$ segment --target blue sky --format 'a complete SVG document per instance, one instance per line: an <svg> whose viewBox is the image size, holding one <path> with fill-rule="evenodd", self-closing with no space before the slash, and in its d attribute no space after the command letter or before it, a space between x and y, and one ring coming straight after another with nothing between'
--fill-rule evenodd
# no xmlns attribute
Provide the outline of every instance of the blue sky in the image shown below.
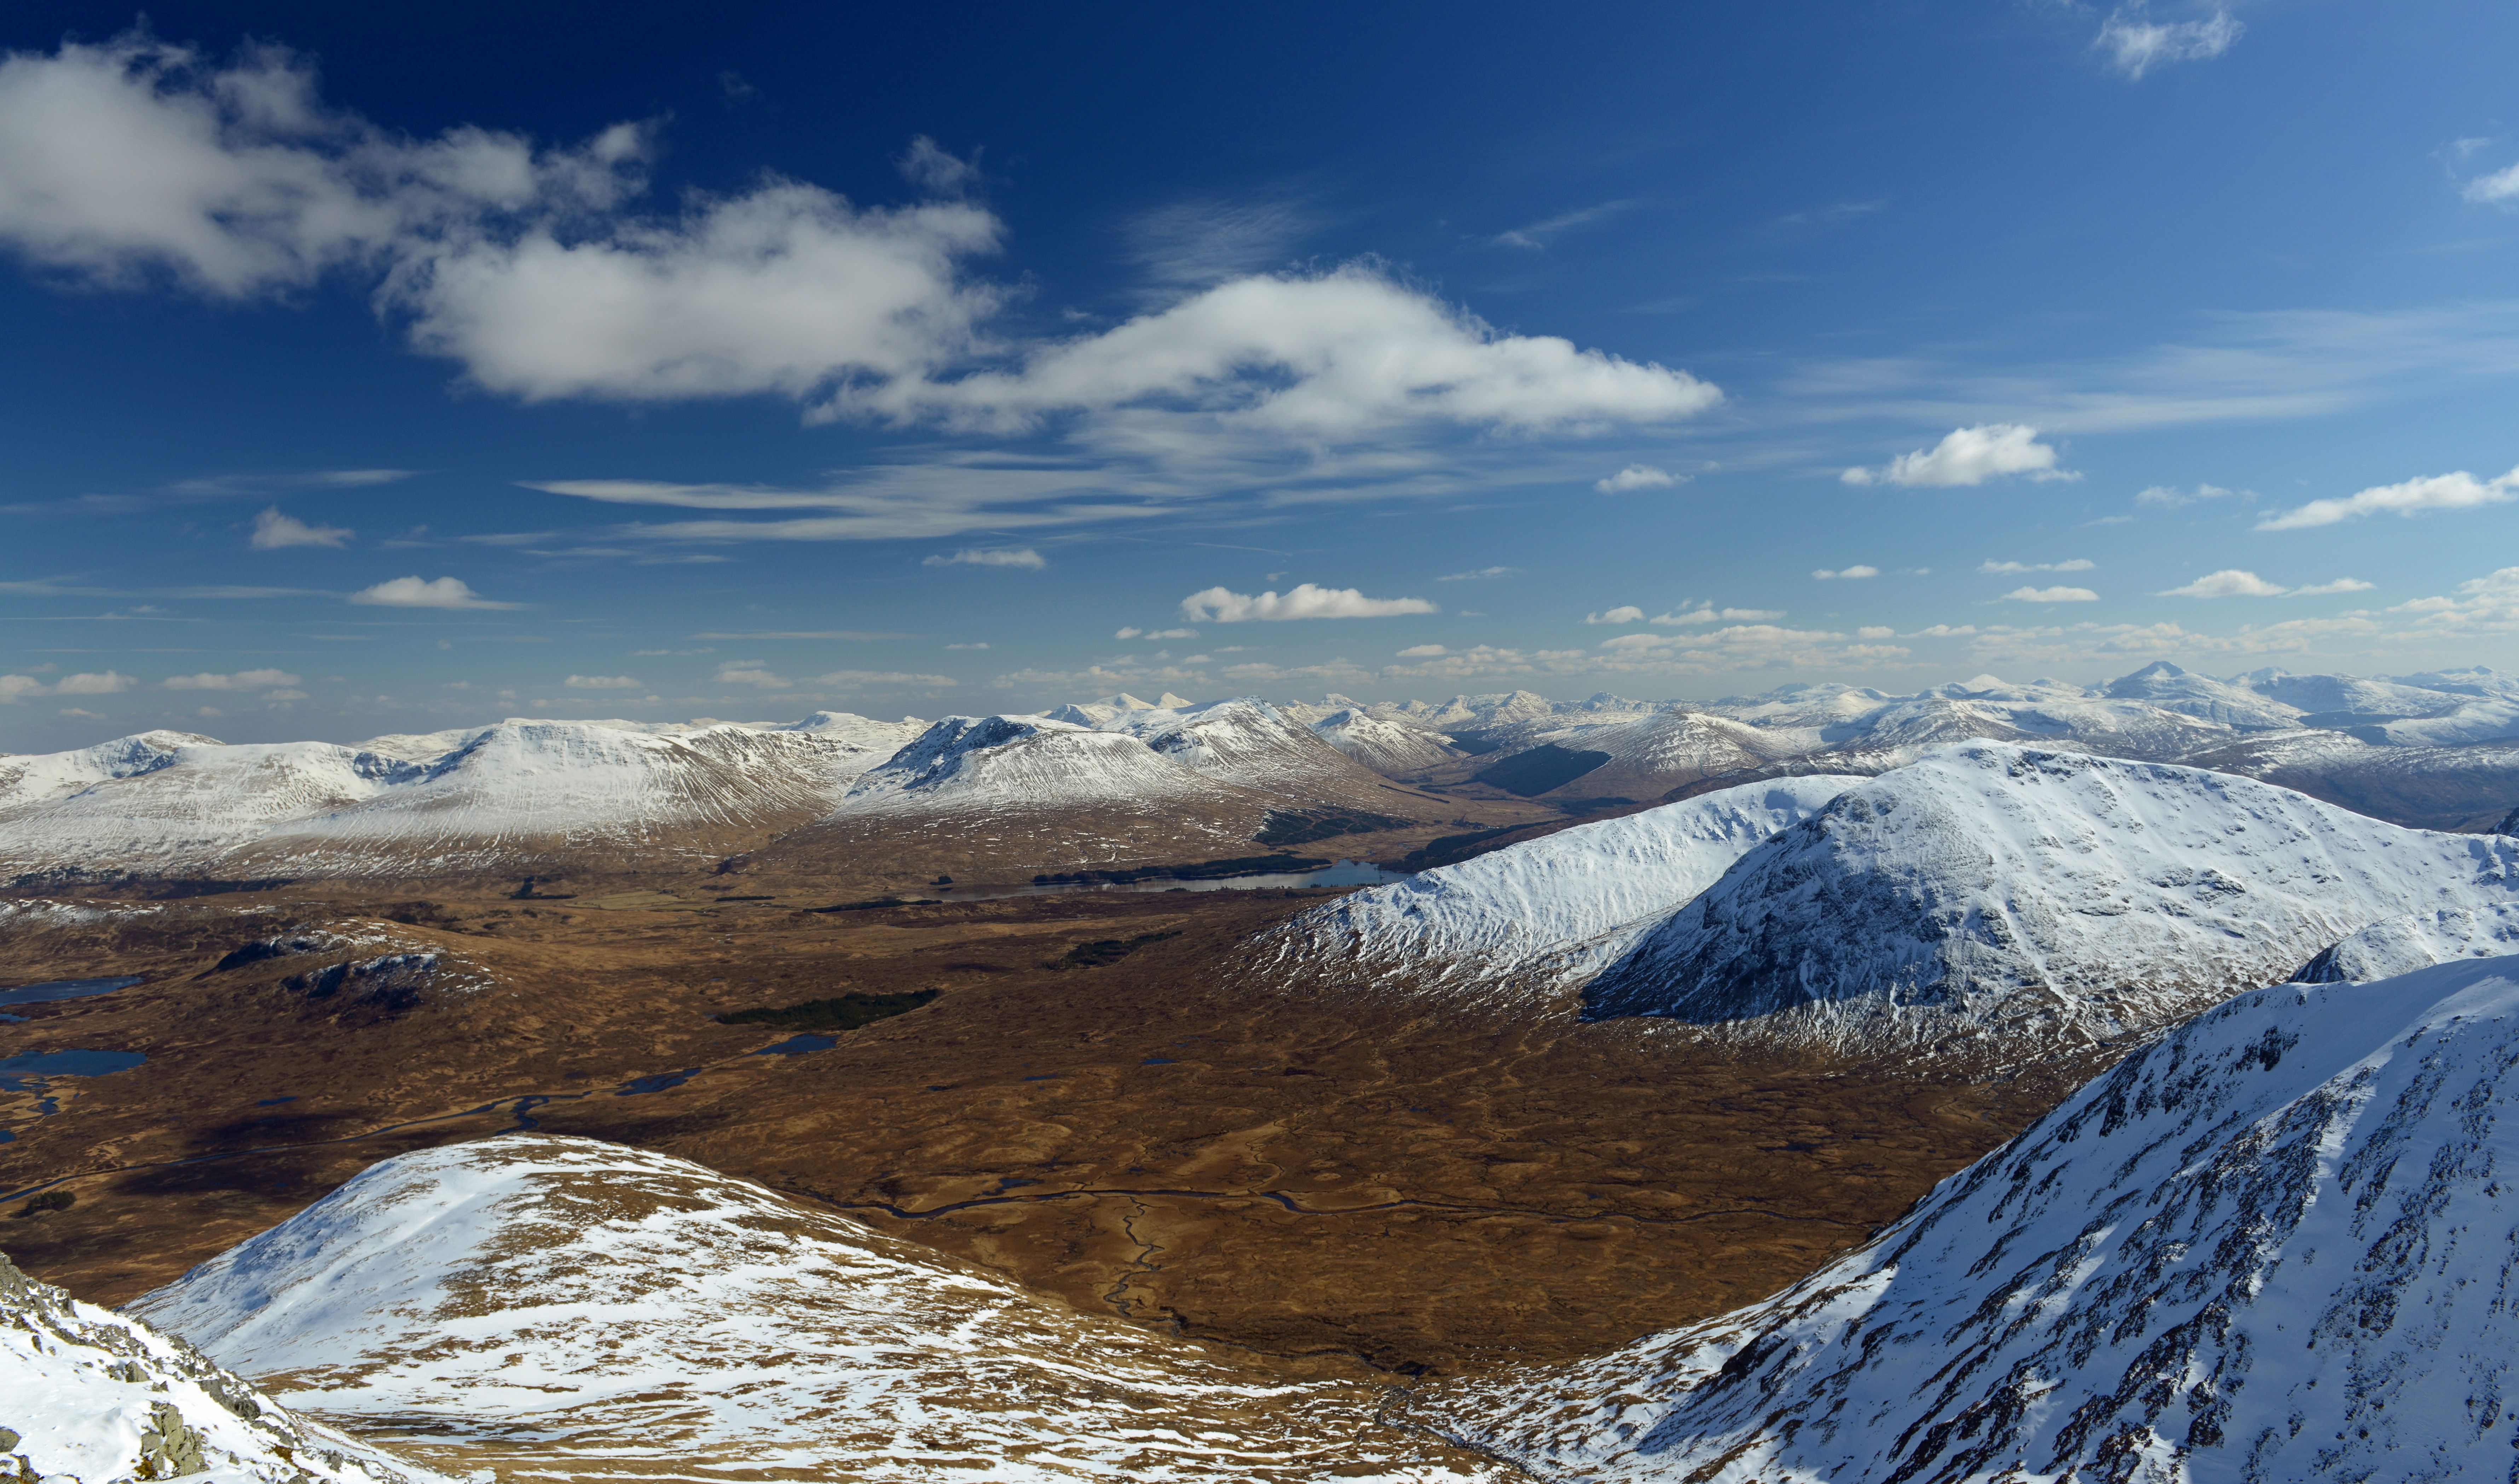
<svg viewBox="0 0 2519 1484"><path fill-rule="evenodd" d="M436 6L381 21L362 8L281 5L13 6L0 29L0 748L53 748L170 723L232 738L356 737L520 715L671 717L1019 710L1112 691L1380 698L1507 689L1705 697L1826 678L1908 689L1983 673L2092 681L2163 657L2208 671L2519 666L2519 118L2509 99L2519 14L2506 4L1991 0L1961 5L1187 7L835 7Z"/></svg>

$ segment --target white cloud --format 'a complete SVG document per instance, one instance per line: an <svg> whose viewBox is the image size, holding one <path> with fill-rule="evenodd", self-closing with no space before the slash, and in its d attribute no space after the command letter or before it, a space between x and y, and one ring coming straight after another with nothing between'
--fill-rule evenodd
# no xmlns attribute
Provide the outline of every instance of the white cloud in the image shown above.
<svg viewBox="0 0 2519 1484"><path fill-rule="evenodd" d="M1869 579L1879 575L1879 569L1866 564L1857 564L1841 569L1815 569L1810 576L1817 580L1825 581Z"/></svg>
<svg viewBox="0 0 2519 1484"><path fill-rule="evenodd" d="M2252 502L2258 497L2251 491L2236 491L2209 484L2199 484L2191 495L2170 486L2151 486L2138 493L2135 499L2138 503L2172 508L2195 502L2222 499L2236 498Z"/></svg>
<svg viewBox="0 0 2519 1484"><path fill-rule="evenodd" d="M1226 623L1325 618L1364 618L1438 612L1435 604L1420 598L1374 599L1364 596L1358 589L1329 589L1304 582L1281 595L1271 589L1256 596L1235 593L1218 585L1181 599L1180 612L1189 620Z"/></svg>
<svg viewBox="0 0 2519 1484"><path fill-rule="evenodd" d="M2023 587L2002 595L2008 600L2050 603L2064 602L2097 601L2099 595L2092 589L2077 587L2058 586L2042 589Z"/></svg>
<svg viewBox="0 0 2519 1484"><path fill-rule="evenodd" d="M283 513L274 505L257 514L249 545L257 550L300 546L339 547L355 534L346 528L313 526Z"/></svg>
<svg viewBox="0 0 2519 1484"><path fill-rule="evenodd" d="M965 650L985 650L992 647L987 641L975 641L964 643L950 643L945 646L949 651Z"/></svg>
<svg viewBox="0 0 2519 1484"><path fill-rule="evenodd" d="M628 677L585 676L572 674L563 680L564 688L593 690L635 689L643 688L643 682Z"/></svg>
<svg viewBox="0 0 2519 1484"><path fill-rule="evenodd" d="M1978 632L1974 626L1961 626L1936 625L1915 632L1910 637L1954 637L1974 635Z"/></svg>
<svg viewBox="0 0 2519 1484"><path fill-rule="evenodd" d="M53 686L53 693L59 695L97 695L115 694L132 689L138 682L132 677L110 670L103 673L82 673L66 676Z"/></svg>
<svg viewBox="0 0 2519 1484"><path fill-rule="evenodd" d="M1028 428L1054 415L1150 407L1197 410L1238 425L1295 438L1356 439L1412 420L1529 431L1665 421L1700 414L1722 401L1719 390L1686 372L1576 347L1561 337L1502 334L1470 315L1359 263L1323 273L1241 278L1093 335L1034 348L1013 367L939 380L910 375L838 390L824 412L1008 432Z"/></svg>
<svg viewBox="0 0 2519 1484"><path fill-rule="evenodd" d="M1620 494L1642 489L1673 487L1686 481L1686 476L1675 475L1658 467L1631 462L1615 473L1595 481L1594 489L1604 494Z"/></svg>
<svg viewBox="0 0 2519 1484"><path fill-rule="evenodd" d="M2225 54L2244 32L2244 25L2219 6L2201 19L2174 22L2152 22L2143 1L2136 0L2112 13L2104 22L2095 44L2108 55L2112 65L2137 81L2154 66L2173 62L2209 60Z"/></svg>
<svg viewBox="0 0 2519 1484"><path fill-rule="evenodd" d="M2461 193L2464 198L2473 202L2508 205L2519 204L2519 163L2467 181Z"/></svg>
<svg viewBox="0 0 2519 1484"><path fill-rule="evenodd" d="M1198 636L1198 631L1186 628L1176 628L1151 632L1144 636L1152 639L1161 640L1194 638Z"/></svg>
<svg viewBox="0 0 2519 1484"><path fill-rule="evenodd" d="M2519 467L2488 482L2462 470L2440 476L2419 477L2397 484L2368 488L2346 498L2314 501L2287 511L2270 513L2256 524L2257 530L2285 530L2324 526L2376 513L2389 512L2409 516L2420 511L2470 508L2519 500Z"/></svg>
<svg viewBox="0 0 2519 1484"><path fill-rule="evenodd" d="M1645 617L1642 608L1632 605L1620 605L1602 612L1597 612L1587 615L1583 622L1588 625L1624 625L1643 621Z"/></svg>
<svg viewBox="0 0 2519 1484"><path fill-rule="evenodd" d="M2022 424L1997 423L1955 429L1933 448L1901 455L1881 469L1848 468L1840 476L1844 483L1859 485L1882 483L1911 487L1976 486L1990 478L2024 473L2039 481L2079 479L2079 474L2057 469L2058 451L2038 441L2038 430Z"/></svg>
<svg viewBox="0 0 2519 1484"><path fill-rule="evenodd" d="M938 675L915 673L841 670L811 677L810 683L835 689L852 689L886 686L922 687L926 688L950 687L957 683L952 677Z"/></svg>
<svg viewBox="0 0 2519 1484"><path fill-rule="evenodd" d="M2417 599L2393 607L2389 611L2418 615L2421 628L2438 631L2501 633L2519 633L2519 566L2510 566L2459 585L2456 597L2439 596Z"/></svg>
<svg viewBox="0 0 2519 1484"><path fill-rule="evenodd" d="M162 683L164 688L173 690L239 691L278 686L287 687L302 684L302 677L276 669L256 669L227 675L208 673L167 677Z"/></svg>
<svg viewBox="0 0 2519 1484"><path fill-rule="evenodd" d="M1039 570L1046 567L1046 561L1033 547L1017 548L966 548L948 554L934 554L923 559L926 566L967 565L1018 568Z"/></svg>
<svg viewBox="0 0 2519 1484"><path fill-rule="evenodd" d="M31 676L9 674L0 676L0 704L15 704L30 697L49 694L49 687L45 681Z"/></svg>
<svg viewBox="0 0 2519 1484"><path fill-rule="evenodd" d="M1893 628L1879 626L1866 626L1857 629L1857 637L1866 640L1876 640L1891 638L1897 636Z"/></svg>
<svg viewBox="0 0 2519 1484"><path fill-rule="evenodd" d="M757 663L730 662L721 666L715 677L716 681L723 684L744 684L766 689L790 689L793 683Z"/></svg>
<svg viewBox="0 0 2519 1484"><path fill-rule="evenodd" d="M1519 574L1524 570L1517 567L1496 565L1475 570L1441 576L1435 580L1441 582L1452 582L1489 580Z"/></svg>
<svg viewBox="0 0 2519 1484"><path fill-rule="evenodd" d="M2185 586L2166 590L2158 594L2206 598L2232 596L2277 596L2285 594L2289 589L2261 578L2252 572L2236 569L2223 569L2203 576Z"/></svg>
<svg viewBox="0 0 2519 1484"><path fill-rule="evenodd" d="M1403 659L1430 659L1443 656L1451 652L1445 645L1435 643L1427 643L1408 647L1396 652L1396 657Z"/></svg>
<svg viewBox="0 0 2519 1484"><path fill-rule="evenodd" d="M446 577L425 581L415 575L389 580L350 594L349 601L359 604L440 609L515 609L521 604L489 600L477 594L459 579Z"/></svg>
<svg viewBox="0 0 2519 1484"><path fill-rule="evenodd" d="M932 196L959 196L979 182L980 172L975 161L961 158L945 150L932 138L922 135L914 138L896 165L903 177Z"/></svg>
<svg viewBox="0 0 2519 1484"><path fill-rule="evenodd" d="M2298 596L2335 595L2354 592L2372 590L2376 585L2348 577L2318 585L2300 587L2292 589L2290 595Z"/></svg>
<svg viewBox="0 0 2519 1484"><path fill-rule="evenodd" d="M2095 570L2097 564L2089 559L2075 558L2056 563L2024 563L2013 561L1984 561L1977 569L1979 573L1990 575L2021 575L2036 572L2073 572Z"/></svg>
<svg viewBox="0 0 2519 1484"><path fill-rule="evenodd" d="M1718 623L1762 623L1787 616L1783 610L1764 610L1727 607L1718 610L1709 605L1691 609L1684 607L1654 617L1649 622L1657 626L1695 626Z"/></svg>

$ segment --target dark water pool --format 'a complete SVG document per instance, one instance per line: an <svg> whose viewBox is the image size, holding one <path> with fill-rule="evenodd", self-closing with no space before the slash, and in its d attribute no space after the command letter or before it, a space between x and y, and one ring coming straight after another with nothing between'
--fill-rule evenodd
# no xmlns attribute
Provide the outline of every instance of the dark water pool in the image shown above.
<svg viewBox="0 0 2519 1484"><path fill-rule="evenodd" d="M0 990L0 1007L43 1003L101 995L142 982L138 977L110 977L48 982ZM23 1017L0 1015L0 1021L23 1021Z"/></svg>
<svg viewBox="0 0 2519 1484"><path fill-rule="evenodd" d="M797 1035L749 1054L757 1056L770 1055L790 1057L826 1049L836 1044L836 1037L807 1033Z"/></svg>
<svg viewBox="0 0 2519 1484"><path fill-rule="evenodd" d="M23 1054L0 1060L0 1091L32 1091L43 1078L60 1075L78 1076L106 1075L138 1067L146 1061L145 1055L130 1052L72 1049L52 1052Z"/></svg>

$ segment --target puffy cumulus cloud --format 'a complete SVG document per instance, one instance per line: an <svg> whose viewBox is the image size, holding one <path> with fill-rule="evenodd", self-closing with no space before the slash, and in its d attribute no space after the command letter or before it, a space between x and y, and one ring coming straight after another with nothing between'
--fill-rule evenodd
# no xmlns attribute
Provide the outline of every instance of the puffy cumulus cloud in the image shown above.
<svg viewBox="0 0 2519 1484"><path fill-rule="evenodd" d="M255 550L304 546L340 547L355 535L350 529L311 525L285 514L275 506L264 509L256 518L249 544Z"/></svg>
<svg viewBox="0 0 2519 1484"><path fill-rule="evenodd" d="M133 677L109 670L102 673L81 673L66 676L53 685L52 693L58 695L104 695L120 693L134 688L139 682Z"/></svg>
<svg viewBox="0 0 2519 1484"><path fill-rule="evenodd" d="M1717 609L1708 604L1692 608L1684 605L1649 620L1653 625L1669 627L1706 625L1720 623L1755 623L1771 621L1786 616L1784 611L1728 607Z"/></svg>
<svg viewBox="0 0 2519 1484"><path fill-rule="evenodd" d="M2508 206L2519 205L2519 163L2471 179L2462 188L2461 194L2468 201Z"/></svg>
<svg viewBox="0 0 2519 1484"><path fill-rule="evenodd" d="M1034 547L1015 548L965 548L947 554L934 554L924 558L924 566L965 565L1040 570L1048 565Z"/></svg>
<svg viewBox="0 0 2519 1484"><path fill-rule="evenodd" d="M643 682L634 677L625 677L589 676L571 674L563 680L563 688L589 690L616 690L644 689Z"/></svg>
<svg viewBox="0 0 2519 1484"><path fill-rule="evenodd" d="M2022 575L2039 572L2074 572L2096 570L2097 563L2089 559L2075 558L2055 563L2023 563L2015 561L1984 561L1977 569L1978 573L1990 575Z"/></svg>
<svg viewBox="0 0 2519 1484"><path fill-rule="evenodd" d="M1856 637L1865 640L1879 640L1892 638L1898 635L1893 628L1882 626L1863 626L1856 631Z"/></svg>
<svg viewBox="0 0 2519 1484"><path fill-rule="evenodd" d="M529 401L578 397L653 402L773 393L804 401L852 378L920 377L971 347L974 323L996 308L998 292L957 281L957 260L994 248L1000 229L992 214L963 202L932 202L891 210L859 208L832 193L801 183L773 183L742 196L710 202L670 224L620 222L592 240L564 240L555 228L539 228L508 240L478 240L417 256L387 284L386 301L409 312L415 344L462 363L473 382Z"/></svg>
<svg viewBox="0 0 2519 1484"><path fill-rule="evenodd" d="M487 599L474 592L464 582L450 576L425 581L415 575L389 580L352 593L347 600L359 604L409 608L485 610L520 608L521 604Z"/></svg>
<svg viewBox="0 0 2519 1484"><path fill-rule="evenodd" d="M160 683L170 690L236 691L295 686L302 683L302 677L277 669L256 669L228 674L202 673L189 676L170 677Z"/></svg>
<svg viewBox="0 0 2519 1484"><path fill-rule="evenodd" d="M2436 631L2502 633L2519 632L2519 566L2513 566L2459 584L2454 596L2440 595L2417 599L2390 608L2390 612L2417 615L2420 628Z"/></svg>
<svg viewBox="0 0 2519 1484"><path fill-rule="evenodd" d="M1978 633L1977 628L1969 625L1954 626L1944 624L1937 624L1915 632L1906 636L1939 638L1968 636Z"/></svg>
<svg viewBox="0 0 2519 1484"><path fill-rule="evenodd" d="M1469 314L1361 263L1318 274L1254 276L1223 284L1100 333L1033 348L1012 369L976 371L945 381L910 376L840 390L825 411L1004 432L1026 429L1052 415L1150 406L1219 413L1236 423L1301 438L1354 440L1403 422L1428 421L1529 431L1668 421L1703 412L1721 402L1721 391L1688 372L1581 348L1560 337L1502 334Z"/></svg>
<svg viewBox="0 0 2519 1484"><path fill-rule="evenodd" d="M758 661L748 662L726 662L721 665L714 677L718 683L750 685L765 690L780 690L792 688L792 681L771 671Z"/></svg>
<svg viewBox="0 0 2519 1484"><path fill-rule="evenodd" d="M2238 569L2224 569L2206 575L2187 585L2163 591L2157 595L2213 598L2232 596L2252 596L2256 597L2335 595L2371 590L2375 585L2349 577L2322 584L2289 588L2268 581L2251 572Z"/></svg>
<svg viewBox="0 0 2519 1484"><path fill-rule="evenodd" d="M2038 481L2079 479L2079 474L2057 468L2058 451L2038 441L2038 430L2027 425L2000 423L1955 429L1930 450L1918 450L1899 456L1882 468L1849 467L1840 476L1844 483L1858 485L1888 484L1909 487L1973 487L1995 477L2025 474Z"/></svg>
<svg viewBox="0 0 2519 1484"><path fill-rule="evenodd" d="M1604 611L1587 614L1583 622L1588 625L1621 625L1642 622L1646 616L1640 607L1632 605L1619 605Z"/></svg>
<svg viewBox="0 0 2519 1484"><path fill-rule="evenodd" d="M2131 79L2139 80L2155 66L2170 63L2210 60L2226 53L2243 35L2244 25L2227 10L2217 6L2199 18L2178 21L2154 21L2143 0L2137 0L2114 11L2104 22L2095 43L2113 66Z"/></svg>
<svg viewBox="0 0 2519 1484"><path fill-rule="evenodd" d="M2138 503L2167 508L2174 508L2201 502L2234 498L2252 502L2259 497L2252 491L2235 491L2207 483L2197 485L2191 494L2173 486L2150 486L2138 493L2135 499Z"/></svg>
<svg viewBox="0 0 2519 1484"><path fill-rule="evenodd" d="M1595 481L1594 487L1598 492L1609 495L1621 494L1644 489L1673 487L1686 481L1687 476L1676 475L1658 467L1640 463L1630 463L1615 473Z"/></svg>
<svg viewBox="0 0 2519 1484"><path fill-rule="evenodd" d="M266 692L262 698L267 701L278 702L303 701L310 698L308 693L298 689L285 687Z"/></svg>
<svg viewBox="0 0 2519 1484"><path fill-rule="evenodd" d="M49 684L36 677L16 674L0 675L0 704L16 704L31 697L49 694Z"/></svg>
<svg viewBox="0 0 2519 1484"><path fill-rule="evenodd" d="M890 687L942 688L954 686L957 682L950 677L920 673L851 670L839 670L811 677L809 683L829 689L850 690Z"/></svg>
<svg viewBox="0 0 2519 1484"><path fill-rule="evenodd" d="M1524 569L1510 566L1495 565L1489 567L1441 576L1435 579L1439 582L1454 582L1491 580L1520 574Z"/></svg>
<svg viewBox="0 0 2519 1484"><path fill-rule="evenodd" d="M2060 586L2038 588L2024 586L2003 594L2005 600L2047 603L2096 601L2099 596L2093 589L2078 587Z"/></svg>
<svg viewBox="0 0 2519 1484"><path fill-rule="evenodd" d="M2462 470L2444 475L2420 477L2394 484L2368 488L2345 498L2314 501L2289 510L2269 513L2255 525L2257 530L2286 530L2325 526L2383 512L2409 516L2425 511L2472 508L2519 500L2519 468L2488 481Z"/></svg>
<svg viewBox="0 0 2519 1484"><path fill-rule="evenodd" d="M1357 589L1334 589L1304 582L1281 595L1270 589L1255 596L1235 593L1220 585L1187 596L1179 603L1182 616L1192 621L1224 623L1334 618L1364 618L1437 613L1435 603L1415 597L1384 599L1368 598Z"/></svg>
<svg viewBox="0 0 2519 1484"><path fill-rule="evenodd" d="M1429 643L1411 646L1396 652L1397 657L1403 659L1429 659L1444 656L1451 652L1447 646L1437 643Z"/></svg>
<svg viewBox="0 0 2519 1484"><path fill-rule="evenodd" d="M1865 564L1857 564L1841 569L1816 569L1810 574L1814 579L1822 581L1858 580L1873 578L1879 575L1879 568Z"/></svg>

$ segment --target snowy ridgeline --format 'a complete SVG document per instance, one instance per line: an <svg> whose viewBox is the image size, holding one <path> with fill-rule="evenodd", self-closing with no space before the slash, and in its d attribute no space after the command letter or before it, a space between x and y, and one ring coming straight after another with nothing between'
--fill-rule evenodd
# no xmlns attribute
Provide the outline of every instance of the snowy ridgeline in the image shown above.
<svg viewBox="0 0 2519 1484"><path fill-rule="evenodd" d="M1342 1383L1282 1384L1171 1335L1074 1311L969 1266L679 1158L591 1140L520 1134L396 1157L374 1166L301 1213L135 1303L133 1311L243 1372L287 1375L285 1400L430 1458L431 1445L464 1444L449 1461L534 1476L550 1471L561 1437L568 1466L601 1476L669 1461L680 1477L1048 1480L1067 1479L1312 1481L1330 1477L1476 1484L1507 1477L1482 1460L1375 1422L1380 1388Z"/></svg>
<svg viewBox="0 0 2519 1484"><path fill-rule="evenodd" d="M2519 1306L2510 1288L2519 1194L2519 1132L2497 1122L2519 1095L2519 958L2443 964L2371 985L2283 985L2237 996L2127 1060L2009 1145L1947 1181L1878 1240L1765 1302L1571 1366L1451 1387L1427 1412L1446 1434L1500 1451L1543 1480L1837 1484L1907 1480L2397 1481L2507 1479L2519 1440Z"/></svg>
<svg viewBox="0 0 2519 1484"><path fill-rule="evenodd" d="M1330 903L1290 923L1272 941L1281 963L1344 964L1368 977L1527 1005L1580 982L1589 1016L1649 1015L1835 1052L1927 1052L1938 1058L2085 1046L2157 1028L2233 992L2286 980L2368 980L2451 958L2519 951L2519 844L2507 838L2401 829L2269 784L2188 767L1978 741L1949 746L1875 779L1816 776L1742 786L1525 842Z"/></svg>
<svg viewBox="0 0 2519 1484"><path fill-rule="evenodd" d="M0 1256L0 1467L10 1479L72 1479L97 1484L117 1480L188 1477L213 1484L447 1484L444 1479L290 1415L236 1375L211 1363L191 1346L112 1311L72 1299L59 1288L32 1281Z"/></svg>

